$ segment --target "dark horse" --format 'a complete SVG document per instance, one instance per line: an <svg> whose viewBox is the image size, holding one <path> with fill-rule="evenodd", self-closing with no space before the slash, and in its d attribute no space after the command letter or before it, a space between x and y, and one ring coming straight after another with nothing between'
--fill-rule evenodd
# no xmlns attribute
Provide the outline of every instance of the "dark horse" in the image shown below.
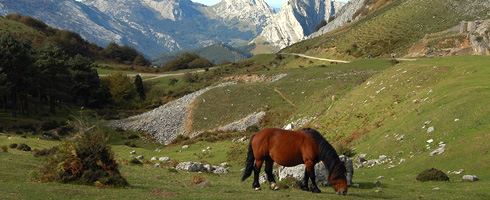
<svg viewBox="0 0 490 200"><path fill-rule="evenodd" d="M335 150L318 131L308 128L297 131L291 131L273 128L269 128L261 131L252 137L250 141L246 162L246 167L242 178L242 182L251 175L252 171L254 172L254 179L252 187L256 190L260 190L259 177L259 173L263 163L265 160L265 171L272 190L279 190L272 173L273 161L280 165L289 167L304 163L306 167L304 179L304 183L299 187L304 190L316 193L322 192L317 186L315 179L314 165L322 160L328 170L330 182L334 188L337 194L347 195L346 169ZM308 188L308 178L312 180L311 188Z"/></svg>

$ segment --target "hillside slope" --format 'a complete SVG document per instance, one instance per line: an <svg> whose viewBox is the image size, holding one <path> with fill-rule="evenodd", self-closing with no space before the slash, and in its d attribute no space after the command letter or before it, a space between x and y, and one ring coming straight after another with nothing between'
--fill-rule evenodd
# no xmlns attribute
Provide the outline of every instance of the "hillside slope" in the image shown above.
<svg viewBox="0 0 490 200"><path fill-rule="evenodd" d="M438 32L454 27L462 21L469 20L485 19L489 17L490 2L482 0L473 1L467 0L453 0L449 1L437 0L397 0L367 15L352 23L339 28L322 36L301 42L283 50L283 52L301 52L319 56L335 54L338 55L347 55L355 57L367 57L368 55L379 56L387 56L394 52L400 55L406 54L408 48L427 34Z"/></svg>

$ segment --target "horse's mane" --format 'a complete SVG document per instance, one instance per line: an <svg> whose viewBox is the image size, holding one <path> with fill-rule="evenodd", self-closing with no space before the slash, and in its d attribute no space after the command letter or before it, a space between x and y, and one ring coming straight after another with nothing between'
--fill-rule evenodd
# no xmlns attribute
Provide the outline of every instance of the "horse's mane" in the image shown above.
<svg viewBox="0 0 490 200"><path fill-rule="evenodd" d="M321 161L323 161L327 168L329 173L329 175L334 175L333 179L337 179L337 177L345 174L346 173L346 169L344 164L340 162L339 156L335 150L332 146L319 132L314 129L308 128L306 128L302 130L310 134L313 139L317 142L319 150L319 157Z"/></svg>

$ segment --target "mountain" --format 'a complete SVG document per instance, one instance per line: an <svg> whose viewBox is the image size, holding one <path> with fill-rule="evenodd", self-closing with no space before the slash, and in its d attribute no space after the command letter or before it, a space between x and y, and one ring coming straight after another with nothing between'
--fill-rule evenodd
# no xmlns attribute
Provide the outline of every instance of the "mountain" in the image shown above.
<svg viewBox="0 0 490 200"><path fill-rule="evenodd" d="M315 31L315 26L316 26L323 21L327 21L345 4L342 2L337 2L330 0L289 0L284 3L279 12L275 16L272 21L272 23L265 27L263 32L258 37L254 39L255 43L263 44L271 46L273 50L278 50L300 41Z"/></svg>
<svg viewBox="0 0 490 200"><path fill-rule="evenodd" d="M328 23L317 31L308 36L310 38L317 37L322 35L346 24L355 20L354 15L364 4L365 0L351 0L340 9L335 14Z"/></svg>
<svg viewBox="0 0 490 200"><path fill-rule="evenodd" d="M221 18L223 22L235 26L237 26L233 24L242 24L241 29L248 27L252 29L256 34L260 34L261 30L270 23L275 12L273 8L268 5L265 1L261 0L222 0L221 2L210 7L206 7L202 8L214 19Z"/></svg>
<svg viewBox="0 0 490 200"><path fill-rule="evenodd" d="M220 64L226 60L230 62L236 62L244 60L253 56L249 52L251 47L247 46L239 48L235 48L225 44L218 43L205 47L187 50L183 50L157 56L152 61L153 64L159 66L164 65L168 61L175 58L180 56L186 52L190 53L194 53L209 60L210 61L216 64Z"/></svg>
<svg viewBox="0 0 490 200"><path fill-rule="evenodd" d="M188 0L55 0L17 0L15 1L0 1L0 16L15 13L31 16L39 19L53 27L76 32L86 39L104 47L111 42L132 46L149 57L154 57L163 53L206 46L220 42L225 44L238 46L245 45L258 35L268 22L273 13L273 9L269 7L263 0L224 0L211 8ZM247 5L240 14L234 11L241 10L240 5Z"/></svg>

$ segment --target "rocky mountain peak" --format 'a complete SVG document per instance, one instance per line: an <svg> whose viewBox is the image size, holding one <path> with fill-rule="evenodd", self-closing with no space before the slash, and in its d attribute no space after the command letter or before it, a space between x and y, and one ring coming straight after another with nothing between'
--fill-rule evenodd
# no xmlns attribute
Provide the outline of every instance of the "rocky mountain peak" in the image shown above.
<svg viewBox="0 0 490 200"><path fill-rule="evenodd" d="M330 17L334 15L336 11L342 7L345 3L329 0L289 0L284 3L279 12L275 16L272 23L268 25L260 35L259 38L263 41L271 44L277 48L275 49L280 49L297 42L314 32L315 26L324 20L328 21Z"/></svg>
<svg viewBox="0 0 490 200"><path fill-rule="evenodd" d="M228 21L235 19L239 21L249 23L252 25L257 26L261 29L270 23L270 21L275 13L272 7L271 7L263 0L222 0L221 2L215 5L210 7L210 8L215 15Z"/></svg>

